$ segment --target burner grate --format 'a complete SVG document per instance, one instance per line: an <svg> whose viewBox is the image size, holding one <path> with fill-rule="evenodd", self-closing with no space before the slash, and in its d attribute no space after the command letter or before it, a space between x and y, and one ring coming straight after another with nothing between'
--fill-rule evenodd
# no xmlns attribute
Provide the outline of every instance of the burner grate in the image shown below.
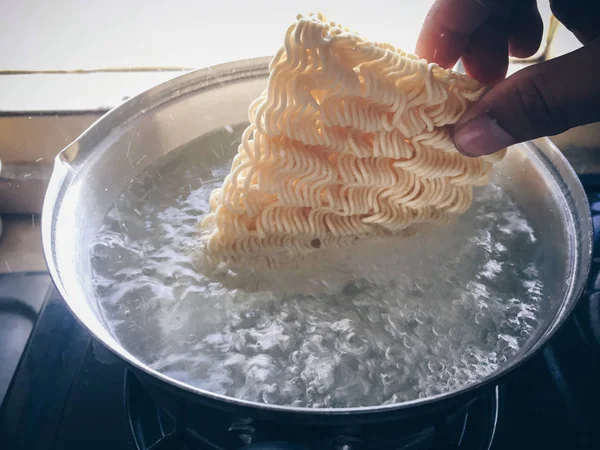
<svg viewBox="0 0 600 450"><path fill-rule="evenodd" d="M139 382L130 372L126 370L125 379L125 390L126 412L130 427L138 450L224 450L224 447L217 446L200 437L186 426L185 415L183 411L177 414L177 421L173 416L157 406Z"/></svg>
<svg viewBox="0 0 600 450"><path fill-rule="evenodd" d="M592 346L600 351L600 184L595 184L588 180L582 179L586 190L592 216L594 239L594 247L593 260L590 271L587 288L578 305L575 311L574 320L579 333L583 338L587 344ZM600 177L593 179L600 182Z"/></svg>
<svg viewBox="0 0 600 450"><path fill-rule="evenodd" d="M163 410L133 374L127 370L125 380L125 392L126 410L131 431L138 450L222 450L229 449L252 450L301 450L309 448L316 450L372 450L393 448L400 450L489 450L492 446L501 415L503 390L499 387L480 396L463 407L440 419L435 423L423 423L418 426L406 426L404 422L391 422L353 428L317 427L284 424L235 418L228 414L195 405L191 414L184 400L179 401L181 408L174 413Z"/></svg>

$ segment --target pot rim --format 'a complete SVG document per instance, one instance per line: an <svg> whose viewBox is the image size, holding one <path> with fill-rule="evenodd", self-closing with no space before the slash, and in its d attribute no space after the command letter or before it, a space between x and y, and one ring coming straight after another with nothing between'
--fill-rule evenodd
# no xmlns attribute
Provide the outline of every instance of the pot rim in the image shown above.
<svg viewBox="0 0 600 450"><path fill-rule="evenodd" d="M527 361L540 350L555 333L571 312L585 288L591 264L593 235L592 220L584 189L575 172L557 147L547 137L524 145L537 154L550 171L554 172L564 184L565 191L572 197L574 208L580 215L575 226L579 227L583 245L576 250L575 264L579 266L562 305L545 330L525 352L478 381L449 392L395 404L345 408L313 408L268 404L234 398L192 386L163 374L144 364L116 343L107 342L78 315L73 307L74 302L63 282L55 257L55 232L57 208L77 173L71 163L77 158L82 158L80 144L83 139L93 143L100 143L106 136L98 132L98 128L108 132L116 118L119 124L127 123L139 116L177 97L210 88L224 81L235 81L243 78L267 76L270 57L262 57L247 60L231 62L190 72L160 84L131 98L102 116L68 146L57 155L54 168L45 197L42 215L42 236L44 255L51 276L59 292L77 321L97 340L119 357L139 370L169 385L200 396L234 405L281 412L306 413L323 416L342 416L352 414L368 415L423 406L462 395L492 383Z"/></svg>

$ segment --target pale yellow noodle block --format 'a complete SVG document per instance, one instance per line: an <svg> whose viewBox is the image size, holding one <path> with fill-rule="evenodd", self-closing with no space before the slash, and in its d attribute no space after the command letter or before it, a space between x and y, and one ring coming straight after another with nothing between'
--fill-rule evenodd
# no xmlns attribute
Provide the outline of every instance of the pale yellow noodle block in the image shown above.
<svg viewBox="0 0 600 450"><path fill-rule="evenodd" d="M261 265L265 267L287 266L308 254L322 249L348 246L365 239L381 238L402 232L419 223L448 223L468 209L472 201L472 186L486 184L493 164L502 158L503 152L489 157L467 158L456 151L451 138L451 127L484 92L485 88L476 80L429 63L390 45L372 42L326 19L320 15L299 18L287 30L283 46L272 60L267 89L249 108L250 124L243 134L240 147L222 187L212 194L210 204L211 212L202 223L206 241L205 256L213 263Z"/></svg>

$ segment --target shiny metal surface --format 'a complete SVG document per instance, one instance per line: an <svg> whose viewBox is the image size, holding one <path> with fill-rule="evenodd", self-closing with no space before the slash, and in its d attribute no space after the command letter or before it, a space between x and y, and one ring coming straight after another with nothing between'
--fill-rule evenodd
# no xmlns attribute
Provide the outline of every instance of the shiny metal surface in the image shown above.
<svg viewBox="0 0 600 450"><path fill-rule="evenodd" d="M158 86L128 101L105 115L58 156L45 199L42 223L44 250L49 269L56 285L74 314L93 335L115 353L140 370L171 385L198 395L235 404L272 410L302 412L327 415L400 409L429 403L474 389L477 385L429 398L380 407L319 410L252 403L211 393L170 378L146 366L121 347L103 323L91 288L90 242L112 203L127 185L149 165L173 150L209 132L246 122L247 106L264 89L268 73L268 57L226 64L190 73ZM592 249L592 230L589 209L583 189L570 165L547 138L513 147L496 171L495 182L503 187L521 207L539 236L539 244L545 258L542 276L544 280L547 309L538 330L522 349L518 357L478 383L483 384L505 373L537 351L556 330L571 310L583 289L589 269Z"/></svg>

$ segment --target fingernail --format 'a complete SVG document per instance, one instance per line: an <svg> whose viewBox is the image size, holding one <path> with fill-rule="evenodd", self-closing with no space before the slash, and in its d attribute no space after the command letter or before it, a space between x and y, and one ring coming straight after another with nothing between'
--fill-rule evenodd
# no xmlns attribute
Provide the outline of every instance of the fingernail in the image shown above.
<svg viewBox="0 0 600 450"><path fill-rule="evenodd" d="M515 139L510 136L503 128L499 126L495 120L485 114L476 117L455 130L454 139L455 145L460 152L468 156L480 156L493 153L509 146L515 143Z"/></svg>

